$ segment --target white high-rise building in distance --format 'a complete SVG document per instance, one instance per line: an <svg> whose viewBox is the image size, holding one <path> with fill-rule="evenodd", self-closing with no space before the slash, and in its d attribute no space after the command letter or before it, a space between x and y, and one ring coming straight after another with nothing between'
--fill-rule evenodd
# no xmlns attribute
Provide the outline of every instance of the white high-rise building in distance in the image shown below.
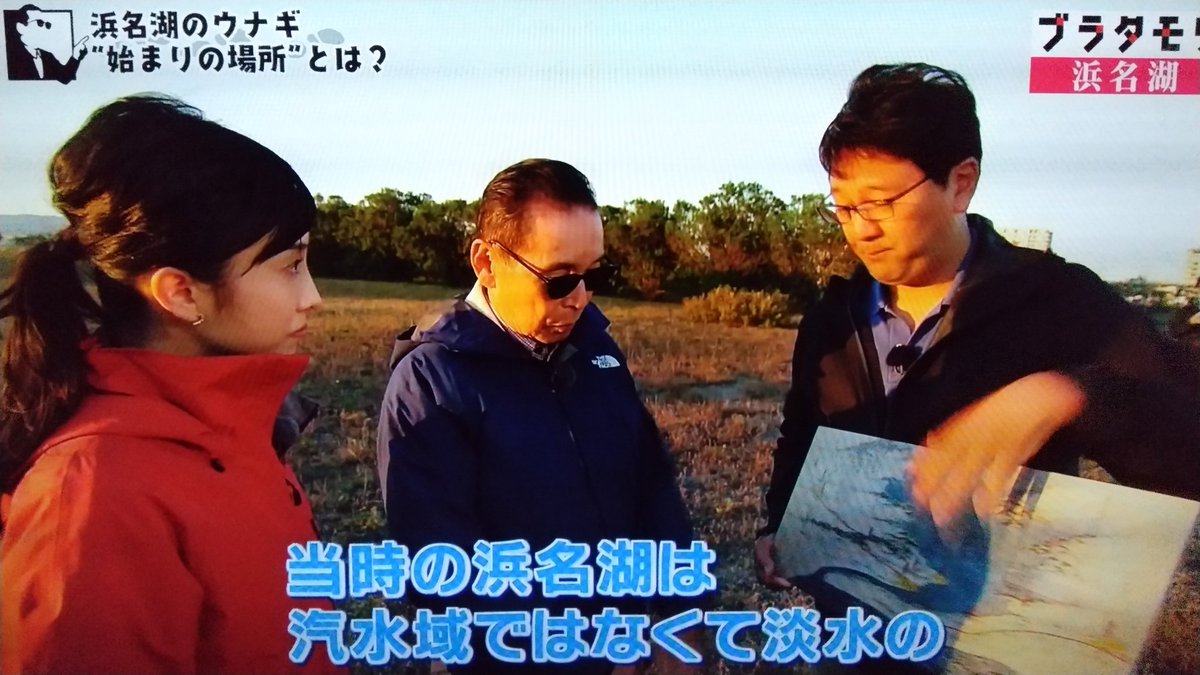
<svg viewBox="0 0 1200 675"><path fill-rule="evenodd" d="M1051 247L1052 235L1051 231L1043 229L1005 228L997 228L997 233L1011 243L1017 246L1044 251L1049 251Z"/></svg>
<svg viewBox="0 0 1200 675"><path fill-rule="evenodd" d="M1196 248L1188 250L1187 269L1185 280L1186 284L1192 286L1200 285L1200 248Z"/></svg>

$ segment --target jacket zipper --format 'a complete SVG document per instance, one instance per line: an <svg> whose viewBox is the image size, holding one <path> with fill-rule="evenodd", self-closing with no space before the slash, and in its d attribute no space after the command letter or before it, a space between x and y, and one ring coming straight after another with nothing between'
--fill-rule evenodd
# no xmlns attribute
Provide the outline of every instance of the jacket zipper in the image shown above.
<svg viewBox="0 0 1200 675"><path fill-rule="evenodd" d="M870 367L865 355L865 349L862 342L862 336L854 317L853 309L848 303L846 309L848 318L854 338L854 343L860 360L861 372L861 378L866 380L867 384L864 401L871 409L876 426L876 433L883 432L887 420L880 420L876 402L877 395L872 381Z"/></svg>
<svg viewBox="0 0 1200 675"><path fill-rule="evenodd" d="M600 501L596 493L591 474L577 442L565 404L561 397L562 395L553 384L553 369L551 369L551 388L552 394L559 405L576 459L583 474L589 495L602 529L605 533L609 531L603 511L600 507Z"/></svg>

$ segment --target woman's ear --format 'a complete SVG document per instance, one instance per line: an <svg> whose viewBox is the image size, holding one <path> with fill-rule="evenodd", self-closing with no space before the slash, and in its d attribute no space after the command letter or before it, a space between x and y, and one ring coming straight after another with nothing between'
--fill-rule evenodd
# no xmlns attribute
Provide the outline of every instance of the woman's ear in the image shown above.
<svg viewBox="0 0 1200 675"><path fill-rule="evenodd" d="M212 291L207 284L199 283L186 272L174 267L163 267L141 276L137 279L136 286L152 305L182 321L191 324L203 318L205 311L213 306Z"/></svg>
<svg viewBox="0 0 1200 675"><path fill-rule="evenodd" d="M495 287L495 276L492 267L491 246L480 239L474 239L471 245L469 257L472 268L483 287L491 289Z"/></svg>

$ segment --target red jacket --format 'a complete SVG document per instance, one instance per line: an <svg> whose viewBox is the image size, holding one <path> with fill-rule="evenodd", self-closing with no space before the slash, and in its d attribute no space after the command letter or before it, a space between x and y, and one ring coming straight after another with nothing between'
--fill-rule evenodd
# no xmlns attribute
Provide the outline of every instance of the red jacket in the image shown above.
<svg viewBox="0 0 1200 675"><path fill-rule="evenodd" d="M178 357L143 350L102 348L87 344L90 388L78 412L40 447L36 460L7 502L0 556L0 669L5 673L277 673L301 671L288 658L295 639L288 633L290 609L333 606L329 601L293 599L286 596L287 545L316 539L310 504L292 471L280 462L271 445L273 422L286 392L292 389L308 362L303 356ZM305 672L333 671L322 644L315 644Z"/></svg>

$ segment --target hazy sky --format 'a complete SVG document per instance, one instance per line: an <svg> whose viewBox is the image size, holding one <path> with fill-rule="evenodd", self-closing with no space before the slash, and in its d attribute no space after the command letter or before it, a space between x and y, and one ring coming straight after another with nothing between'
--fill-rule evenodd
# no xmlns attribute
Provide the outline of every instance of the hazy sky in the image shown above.
<svg viewBox="0 0 1200 675"><path fill-rule="evenodd" d="M123 94L152 90L174 94L264 143L292 162L313 191L354 201L382 187L429 193L436 199L475 198L496 171L524 157L545 156L568 160L590 176L602 203L619 204L634 197L696 200L728 181L757 181L781 197L828 190L815 153L822 131L842 103L850 79L872 63L923 60L956 69L966 77L977 97L984 144L982 183L971 208L1003 227L1050 228L1057 252L1112 279L1141 275L1162 280L1182 279L1187 248L1200 247L1200 96L1101 96L1028 94L1030 58L1050 34L1036 24L1045 2L456 2L128 2L45 3L44 9L72 8L76 40L91 33L92 12L198 11L208 16L209 36L165 41L158 72L111 73L105 53L88 53L74 83L0 81L0 213L53 214L44 177L48 158L96 106ZM286 60L285 73L201 72L197 60L201 41L214 46L213 15L225 10L244 21L256 10L269 21L248 46L301 45L306 56ZM1147 35L1126 57L1158 58L1157 39L1148 36L1161 14L1181 15L1181 58L1200 58L1200 37L1193 35L1200 3L1155 1L1144 8ZM336 72L332 52L327 73L310 72L308 54L321 29L333 29L362 51L359 72ZM1112 24L1126 3L1060 2L1050 8L1077 17L1097 12ZM290 42L274 29L277 14L297 8L299 31ZM1055 56L1080 56L1083 42L1073 22ZM88 46L146 46L123 35L118 39L89 38ZM193 50L188 72L171 63L171 48ZM371 44L387 50L380 72L374 72ZM1111 33L1096 54L1116 46ZM12 10L24 2L0 2Z"/></svg>

